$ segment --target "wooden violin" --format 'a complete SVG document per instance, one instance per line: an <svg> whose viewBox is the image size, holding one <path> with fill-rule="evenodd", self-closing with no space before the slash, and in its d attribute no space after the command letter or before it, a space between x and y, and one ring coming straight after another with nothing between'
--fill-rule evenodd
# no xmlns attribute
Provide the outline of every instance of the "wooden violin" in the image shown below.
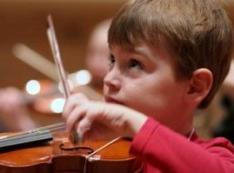
<svg viewBox="0 0 234 173"><path fill-rule="evenodd" d="M120 173L141 172L141 165L137 159L129 153L130 142L128 138L119 137L109 142L104 140L90 141L86 141L80 144L73 145L69 140L68 135L64 132L52 132L56 131L62 127L64 127L63 123L56 123L58 124L51 125L45 128L40 128L27 132L12 134L6 134L0 138L0 173L23 173L27 172L34 173ZM38 142L35 144L32 142Z"/></svg>

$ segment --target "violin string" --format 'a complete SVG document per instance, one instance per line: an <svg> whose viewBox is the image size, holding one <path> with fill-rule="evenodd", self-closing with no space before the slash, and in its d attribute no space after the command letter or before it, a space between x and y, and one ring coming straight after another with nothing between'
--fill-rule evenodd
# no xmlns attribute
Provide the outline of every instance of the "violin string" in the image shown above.
<svg viewBox="0 0 234 173"><path fill-rule="evenodd" d="M85 161L83 171L83 173L86 173L87 167L87 162L89 161L89 157L90 158L96 154L97 153L111 145L116 142L122 138L124 137L120 136L116 138L115 138L107 143L100 147L90 154L85 157Z"/></svg>
<svg viewBox="0 0 234 173"><path fill-rule="evenodd" d="M35 129L40 131L41 130L48 130L52 132L58 130L63 130L65 127L65 123L63 122L59 122L61 123L57 123L45 126Z"/></svg>
<svg viewBox="0 0 234 173"><path fill-rule="evenodd" d="M124 137L120 136L116 138L115 138L107 143L100 147L90 154L85 157L85 161L83 171L83 173L86 173L87 169L87 162L89 161L89 157L90 158L96 154L97 153L104 149L113 144ZM135 171L134 172L134 173L138 173L142 172L144 165L143 167L143 163L141 163L141 166Z"/></svg>
<svg viewBox="0 0 234 173"><path fill-rule="evenodd" d="M10 135L2 136L4 137L0 138L0 142L5 141L9 141L13 140L18 139L26 138L34 133L39 133L44 131L48 131L48 133L55 132L55 131L64 130L65 126L65 123L61 122L63 123L58 123L46 126L45 126L31 130L30 130L23 132L18 132Z"/></svg>
<svg viewBox="0 0 234 173"><path fill-rule="evenodd" d="M88 159L94 155L107 147L111 145L122 138L124 137L120 136L116 138L115 138L107 143L100 147L90 154L86 156L86 159Z"/></svg>

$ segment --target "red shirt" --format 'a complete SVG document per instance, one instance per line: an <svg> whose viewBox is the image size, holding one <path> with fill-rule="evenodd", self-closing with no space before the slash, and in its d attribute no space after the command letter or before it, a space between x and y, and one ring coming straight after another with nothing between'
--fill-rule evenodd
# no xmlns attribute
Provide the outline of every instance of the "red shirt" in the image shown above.
<svg viewBox="0 0 234 173"><path fill-rule="evenodd" d="M179 134L160 124L156 121L150 118L149 118L134 138L131 147L131 153L142 158L144 165L144 173L234 173L234 147L229 141L224 138L217 138L207 141L201 140L194 134L190 141L185 137Z"/></svg>

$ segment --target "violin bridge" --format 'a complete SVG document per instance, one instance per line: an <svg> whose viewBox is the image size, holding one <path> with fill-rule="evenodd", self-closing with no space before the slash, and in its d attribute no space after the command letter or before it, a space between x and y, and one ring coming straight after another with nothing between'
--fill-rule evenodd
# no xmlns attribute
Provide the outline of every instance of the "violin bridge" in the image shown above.
<svg viewBox="0 0 234 173"><path fill-rule="evenodd" d="M101 155L96 154L88 158L88 160L89 162L96 161L101 159Z"/></svg>

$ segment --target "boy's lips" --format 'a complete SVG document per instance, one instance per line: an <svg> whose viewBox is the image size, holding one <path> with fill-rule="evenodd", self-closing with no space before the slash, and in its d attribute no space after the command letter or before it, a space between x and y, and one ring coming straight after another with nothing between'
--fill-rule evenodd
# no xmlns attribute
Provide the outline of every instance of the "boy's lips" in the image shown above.
<svg viewBox="0 0 234 173"><path fill-rule="evenodd" d="M109 103L112 103L119 104L123 105L123 103L114 98L110 97L105 97L105 101Z"/></svg>

